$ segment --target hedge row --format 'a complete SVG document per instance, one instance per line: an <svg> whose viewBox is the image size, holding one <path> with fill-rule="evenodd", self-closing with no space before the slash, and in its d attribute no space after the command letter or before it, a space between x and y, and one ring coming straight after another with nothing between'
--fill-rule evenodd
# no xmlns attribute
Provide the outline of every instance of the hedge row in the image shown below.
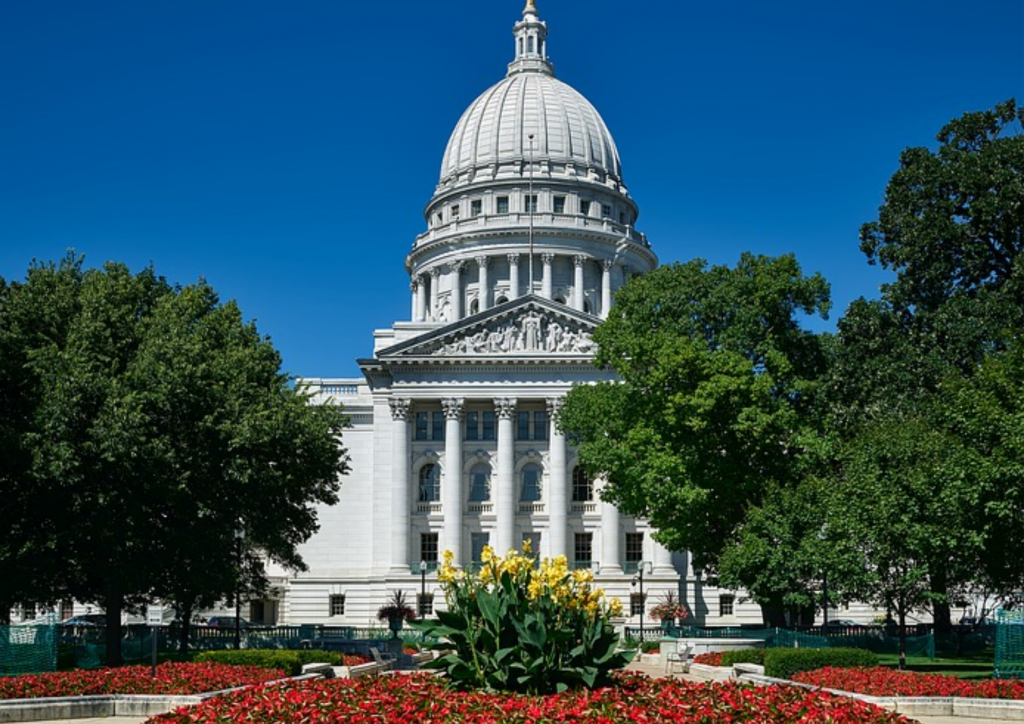
<svg viewBox="0 0 1024 724"><path fill-rule="evenodd" d="M764 651L763 659L766 676L783 679L790 679L796 672L811 671L828 666L840 668L857 667L871 667L879 665L877 655L868 650L849 648L806 649L792 648L773 648Z"/></svg>
<svg viewBox="0 0 1024 724"><path fill-rule="evenodd" d="M727 651L722 653L721 662L721 666L730 666L740 663L751 663L760 665L764 665L765 661L765 656L768 649L741 649Z"/></svg>
<svg viewBox="0 0 1024 724"><path fill-rule="evenodd" d="M221 650L204 652L195 656L195 661L209 661L232 665L244 665L283 670L291 676L299 675L305 663L326 663L337 666L346 665L346 657L343 653L318 650L284 650L262 649L244 649L242 650ZM353 657L349 656L350 664Z"/></svg>

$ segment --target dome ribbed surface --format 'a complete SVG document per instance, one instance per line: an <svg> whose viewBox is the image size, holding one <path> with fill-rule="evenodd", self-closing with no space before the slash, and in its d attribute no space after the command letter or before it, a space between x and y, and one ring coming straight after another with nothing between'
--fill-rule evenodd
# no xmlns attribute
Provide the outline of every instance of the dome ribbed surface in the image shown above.
<svg viewBox="0 0 1024 724"><path fill-rule="evenodd" d="M581 169L596 168L621 183L620 159L610 132L594 106L576 90L547 73L523 72L507 77L480 95L463 114L451 135L443 158L440 177L441 182L465 172L527 159L530 153L529 135L533 134L533 157L538 161L573 164Z"/></svg>

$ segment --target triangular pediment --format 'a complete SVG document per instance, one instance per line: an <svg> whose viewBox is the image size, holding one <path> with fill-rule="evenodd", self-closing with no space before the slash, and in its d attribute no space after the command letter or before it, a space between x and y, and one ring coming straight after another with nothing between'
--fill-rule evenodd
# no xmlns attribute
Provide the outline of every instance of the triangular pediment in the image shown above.
<svg viewBox="0 0 1024 724"><path fill-rule="evenodd" d="M562 304L534 296L529 296L511 301L379 351L377 359L439 358L456 359L464 358L591 357L595 351L592 334L600 320L591 315L574 310Z"/></svg>

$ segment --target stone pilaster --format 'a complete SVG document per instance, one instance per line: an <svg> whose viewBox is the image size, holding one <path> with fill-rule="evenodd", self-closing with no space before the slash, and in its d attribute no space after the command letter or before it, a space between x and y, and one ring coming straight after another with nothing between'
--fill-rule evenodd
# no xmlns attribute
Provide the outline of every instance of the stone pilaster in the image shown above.
<svg viewBox="0 0 1024 724"><path fill-rule="evenodd" d="M574 281L572 307L578 311L584 311L584 265L587 259L585 255L577 255L573 257L574 267Z"/></svg>
<svg viewBox="0 0 1024 724"><path fill-rule="evenodd" d="M501 555L505 555L510 548L516 547L515 535L516 495L516 488L514 476L514 433L513 420L516 410L516 399L500 398L493 401L497 418L497 460L496 483L494 487L496 520L496 536L494 548Z"/></svg>
<svg viewBox="0 0 1024 724"><path fill-rule="evenodd" d="M541 253L542 267L542 281L541 296L546 299L551 299L553 295L552 265L555 257L554 253Z"/></svg>
<svg viewBox="0 0 1024 724"><path fill-rule="evenodd" d="M509 299L512 300L520 297L519 267L520 259L520 254L516 253L512 253L507 255L510 271Z"/></svg>
<svg viewBox="0 0 1024 724"><path fill-rule="evenodd" d="M410 400L403 398L391 398L389 402L392 418L392 533L391 568L397 572L408 573L410 569L410 540L411 489L409 444L410 446Z"/></svg>
<svg viewBox="0 0 1024 724"><path fill-rule="evenodd" d="M549 440L550 444L550 485L548 497L549 509L549 531L550 539L549 548L552 558L561 555L569 556L567 533L568 498L567 492L566 443L564 434L559 430L557 425L563 401L559 398L547 399L547 404L550 428Z"/></svg>
<svg viewBox="0 0 1024 724"><path fill-rule="evenodd" d="M601 308L600 316L605 320L608 316L612 301L612 295L611 272L614 264L612 260L604 260L602 263L602 285Z"/></svg>
<svg viewBox="0 0 1024 724"><path fill-rule="evenodd" d="M479 312L485 311L489 308L490 294L488 275L489 257L482 255L475 257L478 268L478 288Z"/></svg>
<svg viewBox="0 0 1024 724"><path fill-rule="evenodd" d="M442 486L442 510L444 518L441 540L443 550L452 550L455 565L460 566L464 563L462 554L463 526L462 454L462 433L461 424L465 402L460 398L444 398L442 404L446 420L445 439L445 468Z"/></svg>

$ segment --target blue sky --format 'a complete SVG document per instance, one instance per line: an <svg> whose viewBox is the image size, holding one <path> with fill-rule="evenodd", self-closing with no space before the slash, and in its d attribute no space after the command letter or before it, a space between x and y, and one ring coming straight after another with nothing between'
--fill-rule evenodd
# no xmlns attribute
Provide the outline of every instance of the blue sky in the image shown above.
<svg viewBox="0 0 1024 724"><path fill-rule="evenodd" d="M233 298L281 350L287 371L303 376L357 376L355 360L372 352L372 330L410 316L404 256L425 225L421 212L432 194L447 138L468 103L502 76L513 52L511 29L523 9L520 0L346 3L326 0L177 0L115 1L5 0L0 5L0 277L21 279L32 259L55 260L72 246L93 266L112 258L138 269L150 263L169 280L187 285L203 275L226 299ZM713 2L537 0L558 77L582 92L600 111L619 145L626 183L641 209L639 224L663 262L701 257L732 265L744 249L766 254L796 253L806 272L821 271L832 284L835 306L828 329L854 297L875 296L885 274L867 265L857 246L858 227L873 218L903 147L932 144L942 124L966 111L985 109L1012 96L1024 101L1024 4L1018 0L906 0Z"/></svg>

